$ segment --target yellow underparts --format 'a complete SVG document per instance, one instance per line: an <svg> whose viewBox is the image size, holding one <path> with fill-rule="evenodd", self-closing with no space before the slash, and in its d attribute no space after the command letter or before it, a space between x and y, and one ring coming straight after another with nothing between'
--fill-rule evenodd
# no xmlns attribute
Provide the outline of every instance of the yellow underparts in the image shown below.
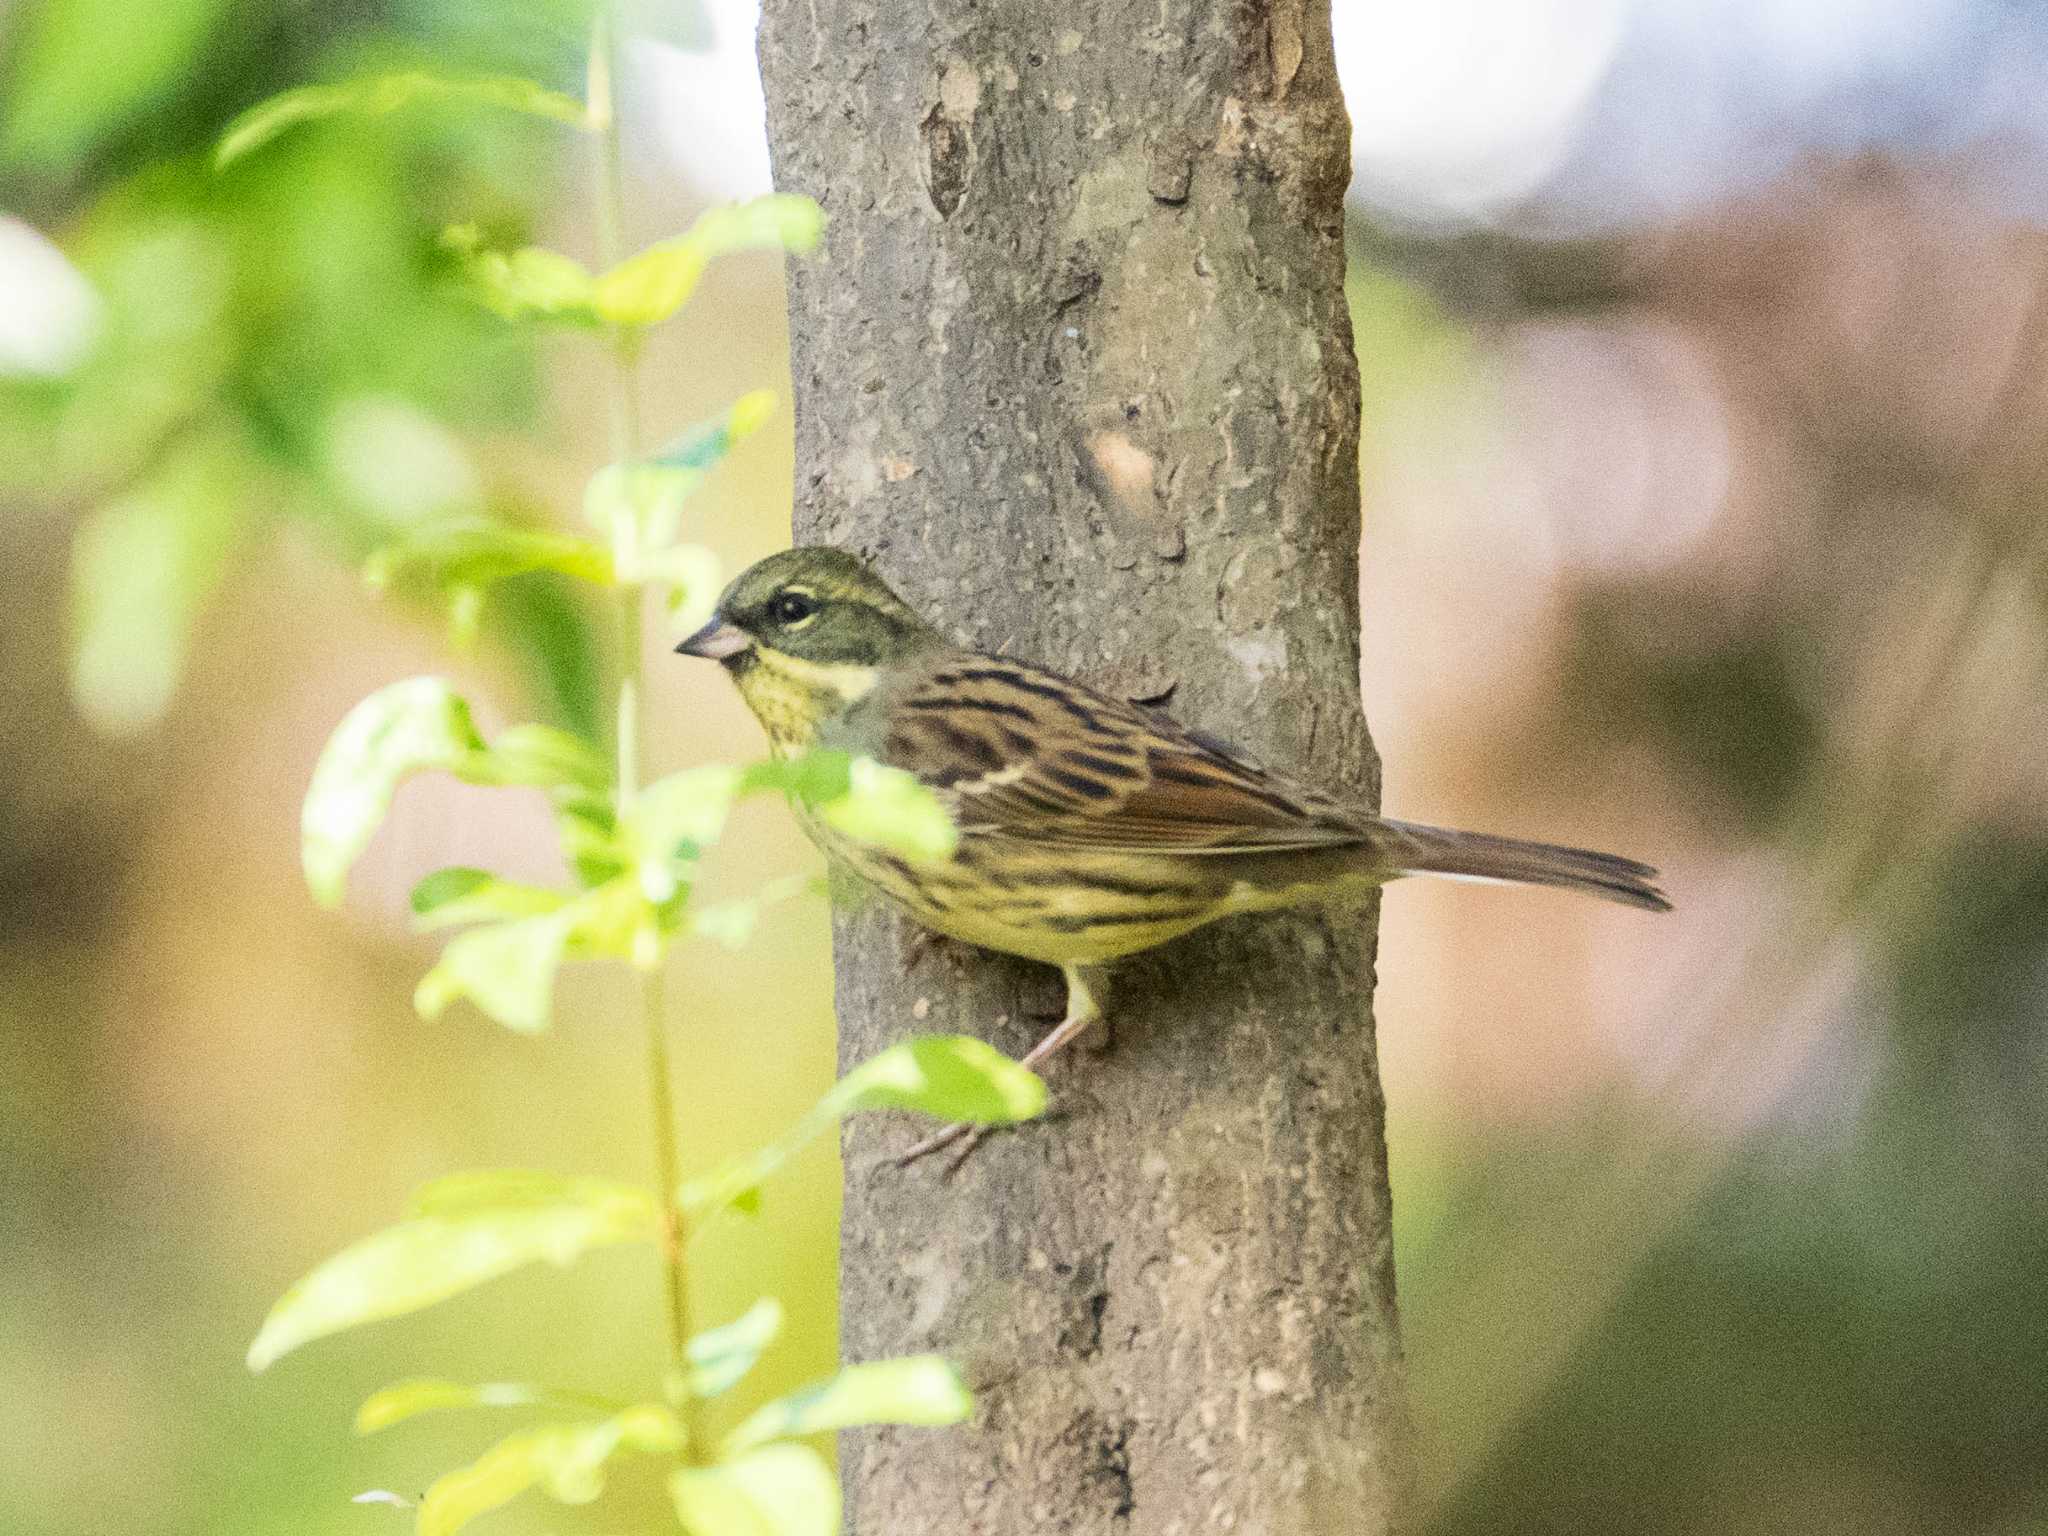
<svg viewBox="0 0 2048 1536"><path fill-rule="evenodd" d="M791 757L814 746L820 725L870 693L879 679L876 668L849 663L816 663L756 644L753 660L738 673L737 685L745 703L761 723L777 756Z"/></svg>

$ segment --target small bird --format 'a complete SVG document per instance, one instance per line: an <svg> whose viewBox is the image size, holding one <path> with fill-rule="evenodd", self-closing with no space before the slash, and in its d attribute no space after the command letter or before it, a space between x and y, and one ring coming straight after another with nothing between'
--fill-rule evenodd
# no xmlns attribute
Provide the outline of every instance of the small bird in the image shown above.
<svg viewBox="0 0 2048 1536"><path fill-rule="evenodd" d="M1399 822L1258 765L1224 742L1033 664L952 646L853 554L827 547L798 547L756 562L725 589L712 619L676 650L723 664L780 758L823 747L871 757L912 774L945 804L960 834L949 859L914 862L844 835L798 806L808 835L832 859L938 934L1061 967L1069 990L1066 1016L1021 1060L1035 1068L1101 1018L1099 967L1233 914L1290 908L1415 873L1571 888L1654 912L1670 909L1649 866L1609 854ZM904 1165L972 1133L957 1125L921 1142L897 1160Z"/></svg>

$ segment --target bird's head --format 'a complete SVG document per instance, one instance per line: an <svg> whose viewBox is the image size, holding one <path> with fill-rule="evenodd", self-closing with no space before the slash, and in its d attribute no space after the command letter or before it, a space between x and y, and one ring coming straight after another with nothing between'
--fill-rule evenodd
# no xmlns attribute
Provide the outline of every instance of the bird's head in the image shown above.
<svg viewBox="0 0 2048 1536"><path fill-rule="evenodd" d="M792 549L756 562L727 586L709 623L676 647L681 654L719 661L731 674L778 751L797 751L811 745L819 728L871 692L885 669L940 643L938 636L858 556L816 545Z"/></svg>

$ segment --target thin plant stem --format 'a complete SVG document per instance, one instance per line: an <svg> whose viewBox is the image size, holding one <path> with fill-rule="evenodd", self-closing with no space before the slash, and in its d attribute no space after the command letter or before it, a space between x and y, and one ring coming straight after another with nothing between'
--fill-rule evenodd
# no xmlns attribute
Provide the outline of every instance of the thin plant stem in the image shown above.
<svg viewBox="0 0 2048 1536"><path fill-rule="evenodd" d="M684 1457L692 1462L702 1457L702 1433L689 1374L690 1302L686 1261L688 1237L679 1203L682 1176L661 947L656 942L635 963L645 1042L661 1222L660 1243L665 1276L672 1390L685 1419ZM623 258L625 194L623 155L614 88L616 53L609 7L600 7L594 21L588 62L587 103L598 146L594 206L600 258L607 269ZM638 796L640 778L643 584L628 581L617 588L616 804L622 821ZM623 327L612 334L611 442L616 463L636 463L644 451L639 391L637 334Z"/></svg>

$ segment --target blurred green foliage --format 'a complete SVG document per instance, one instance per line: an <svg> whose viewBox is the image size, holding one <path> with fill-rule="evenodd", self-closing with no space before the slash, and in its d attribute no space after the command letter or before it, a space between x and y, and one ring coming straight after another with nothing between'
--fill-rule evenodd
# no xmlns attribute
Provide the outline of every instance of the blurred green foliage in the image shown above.
<svg viewBox="0 0 2048 1536"><path fill-rule="evenodd" d="M721 839L735 801L752 790L784 790L840 830L916 859L949 854L955 830L934 794L901 770L837 753L743 769L714 763L642 783L642 629L651 595L672 615L709 611L717 559L683 537L685 504L715 466L771 413L773 399L756 390L663 454L644 454L635 370L648 328L674 316L718 254L754 247L804 252L818 244L824 219L806 199L773 196L703 214L690 229L593 275L569 258L538 249L499 269L458 239L480 299L509 320L570 316L601 330L614 362L613 437L621 458L590 477L583 512L601 541L519 528L433 496L406 507L365 567L376 588L409 570L445 603L458 641L470 639L491 590L545 571L611 596L622 647L609 756L575 733L526 723L484 739L467 700L445 679L423 676L378 688L344 717L317 763L301 816L302 865L316 900L333 908L406 778L435 769L477 787L540 789L555 808L567 888L527 884L468 867L443 868L416 884L411 904L421 930L462 927L415 989L415 1008L430 1022L461 998L504 1027L532 1035L550 1025L562 962L603 957L631 964L647 1043L657 1175L654 1186L506 1169L445 1175L414 1194L405 1217L327 1258L280 1298L247 1352L252 1371L329 1334L409 1315L544 1261L564 1268L613 1245L653 1248L665 1269L669 1360L660 1401L612 1403L569 1388L415 1380L377 1393L358 1414L358 1428L380 1428L433 1408L567 1409L581 1419L523 1428L435 1481L416 1502L385 1489L359 1498L415 1510L418 1536L448 1536L535 1488L565 1506L593 1503L624 1452L665 1460L674 1513L692 1536L839 1536L838 1476L804 1437L862 1424L953 1425L970 1416L973 1401L950 1365L925 1357L858 1362L792 1396L763 1405L722 1440L706 1431L705 1407L745 1378L781 1329L782 1305L763 1298L732 1324L693 1331L693 1273L724 1255L698 1241L730 1209L759 1209L759 1184L847 1114L887 1106L983 1125L1013 1123L1043 1110L1044 1085L980 1041L956 1036L902 1042L851 1073L780 1141L686 1185L680 1158L664 977L675 941L712 934L741 941L752 922L699 925L689 904L702 856ZM80 536L78 693L83 706L115 730L153 721L176 680L176 658L149 626L181 642L199 599L227 565L209 511L234 495L225 472L98 511ZM440 103L510 109L599 134L614 166L622 149L610 83L617 58L609 13L592 21L588 105L505 75L451 81L413 69L289 91L250 108L225 134L215 163L236 165L293 129ZM399 492L414 497L422 477L403 452L427 424L386 420L355 465L404 476ZM610 244L623 220L621 178L606 177L599 214ZM141 679L118 665L122 643L150 645L165 662ZM753 899L762 904L789 884L774 881Z"/></svg>
<svg viewBox="0 0 2048 1536"><path fill-rule="evenodd" d="M54 233L98 297L94 337L79 366L54 378L0 377L0 493L51 498L82 511L75 603L78 701L108 731L131 732L157 720L175 692L190 635L232 571L287 529L351 564L421 521L469 514L530 520L527 495L483 474L464 436L530 426L539 397L535 339L475 306L437 232L460 218L517 241L553 201L565 139L552 125L443 100L378 118L352 115L301 124L286 139L215 174L210 148L234 111L298 77L340 78L402 63L460 74L519 67L556 82L577 79L587 10L581 3L273 7L188 0L138 8L92 0L51 0L20 10L7 54L0 147L0 200ZM495 635L528 676L536 703L559 722L590 731L597 721L596 648L576 598L547 576L512 595Z"/></svg>

